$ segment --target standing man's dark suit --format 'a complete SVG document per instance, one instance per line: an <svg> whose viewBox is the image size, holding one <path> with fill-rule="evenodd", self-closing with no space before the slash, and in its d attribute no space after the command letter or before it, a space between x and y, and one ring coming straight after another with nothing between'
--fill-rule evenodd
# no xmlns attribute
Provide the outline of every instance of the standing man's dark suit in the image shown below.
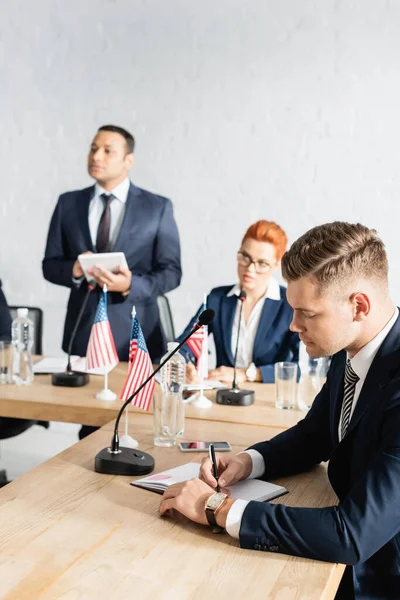
<svg viewBox="0 0 400 600"><path fill-rule="evenodd" d="M342 351L333 358L327 381L304 420L271 440L251 447L263 455L265 466L264 478L268 480L304 471L323 461L329 460L329 479L339 499L339 506L317 509L297 508L254 502L248 504L243 513L239 535L242 548L279 552L315 559L351 565L348 590L343 584L338 598L356 598L382 600L400 598L400 317L396 322L379 349L369 369L345 437L339 443L338 428L343 396L346 352ZM353 579L354 593L350 588Z"/></svg>
<svg viewBox="0 0 400 600"><path fill-rule="evenodd" d="M119 358L128 361L132 305L136 306L137 316L141 324L152 360L161 357L165 350L164 338L159 317L157 297L177 287L181 279L180 248L179 237L170 200L141 189L131 184L129 190L124 217L118 237L111 251L124 253L133 278L129 295L124 296L119 292L108 292L108 314ZM50 282L71 288L64 331L63 350L67 351L71 333L87 289L86 280L78 287L73 283L72 269L78 255L88 250L95 251L89 230L88 213L94 186L83 190L66 193L60 196L50 224L43 266L44 277ZM84 356L94 318L98 296L92 293L72 347L72 353Z"/></svg>
<svg viewBox="0 0 400 600"><path fill-rule="evenodd" d="M0 279L0 340L5 341L11 341L11 325L12 321L10 312L7 303L6 299L2 290L1 281Z"/></svg>

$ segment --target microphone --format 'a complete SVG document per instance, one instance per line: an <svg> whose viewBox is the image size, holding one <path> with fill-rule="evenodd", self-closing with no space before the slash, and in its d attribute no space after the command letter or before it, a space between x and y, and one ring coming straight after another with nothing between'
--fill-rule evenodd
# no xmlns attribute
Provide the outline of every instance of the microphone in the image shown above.
<svg viewBox="0 0 400 600"><path fill-rule="evenodd" d="M73 387L81 387L85 385L89 382L89 375L86 373L73 371L71 365L71 357L72 345L79 327L82 317L90 295L96 286L92 283L88 283L88 287L72 333L70 339L68 347L68 360L66 370L65 372L55 373L52 374L52 385L56 386Z"/></svg>
<svg viewBox="0 0 400 600"><path fill-rule="evenodd" d="M247 293L243 290L241 290L238 297L240 303L239 320L237 337L234 360L234 373L232 385L232 388L228 390L224 389L218 390L216 397L216 401L218 404L242 406L248 406L254 403L254 390L240 390L236 380L237 358L242 317L243 304L247 297Z"/></svg>
<svg viewBox="0 0 400 600"><path fill-rule="evenodd" d="M187 341L195 332L203 326L209 325L214 318L216 312L212 309L205 309L199 316L197 322L189 333L181 342L128 399L122 405L116 419L113 436L111 442L111 446L100 451L95 458L95 471L99 473L117 475L126 475L131 476L144 475L153 471L155 463L153 457L149 454L136 449L120 447L119 442L118 430L120 419L125 409L133 399L162 368L170 359Z"/></svg>

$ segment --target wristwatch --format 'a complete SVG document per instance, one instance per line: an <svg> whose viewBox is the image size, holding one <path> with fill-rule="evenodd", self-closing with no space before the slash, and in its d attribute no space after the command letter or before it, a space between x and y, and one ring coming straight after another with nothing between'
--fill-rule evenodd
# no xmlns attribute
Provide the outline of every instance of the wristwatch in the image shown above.
<svg viewBox="0 0 400 600"><path fill-rule="evenodd" d="M209 524L214 527L219 525L216 520L215 516L222 506L228 497L228 495L224 493L220 492L216 492L209 497L205 505L205 513Z"/></svg>
<svg viewBox="0 0 400 600"><path fill-rule="evenodd" d="M251 362L245 373L246 373L246 377L248 381L253 382L256 380L257 376L257 368L254 362Z"/></svg>

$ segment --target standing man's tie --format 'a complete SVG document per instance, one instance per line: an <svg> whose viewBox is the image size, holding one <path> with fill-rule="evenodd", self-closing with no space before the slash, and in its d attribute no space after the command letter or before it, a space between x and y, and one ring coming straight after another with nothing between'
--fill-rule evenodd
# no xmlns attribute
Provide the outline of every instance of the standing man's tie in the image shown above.
<svg viewBox="0 0 400 600"><path fill-rule="evenodd" d="M96 249L98 253L108 252L109 248L109 242L111 218L111 212L110 205L114 197L112 194L102 194L101 197L104 203L104 208L99 224L97 233L96 244Z"/></svg>
<svg viewBox="0 0 400 600"><path fill-rule="evenodd" d="M349 424L351 412L354 396L355 388L359 378L351 366L350 358L346 363L344 382L344 394L342 408L341 431L341 439L343 439L346 433Z"/></svg>

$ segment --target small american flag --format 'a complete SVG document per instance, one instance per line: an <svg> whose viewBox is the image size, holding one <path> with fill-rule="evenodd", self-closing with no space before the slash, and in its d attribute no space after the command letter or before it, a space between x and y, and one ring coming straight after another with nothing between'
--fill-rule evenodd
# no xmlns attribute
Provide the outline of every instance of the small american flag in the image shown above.
<svg viewBox="0 0 400 600"><path fill-rule="evenodd" d="M204 339L207 334L206 326L202 326L188 339L187 344L193 353L197 360L202 354L203 349Z"/></svg>
<svg viewBox="0 0 400 600"><path fill-rule="evenodd" d="M88 370L103 368L108 368L107 371L110 370L118 364L119 360L114 341L107 312L107 298L106 291L103 291L99 301L86 352L86 366Z"/></svg>
<svg viewBox="0 0 400 600"><path fill-rule="evenodd" d="M128 375L119 399L126 401L142 384L150 375L153 371L153 368L141 327L138 320L135 315L134 309L131 314L133 315L129 356L130 365ZM132 401L133 405L147 411L149 410L154 390L155 380L153 377L148 383Z"/></svg>

